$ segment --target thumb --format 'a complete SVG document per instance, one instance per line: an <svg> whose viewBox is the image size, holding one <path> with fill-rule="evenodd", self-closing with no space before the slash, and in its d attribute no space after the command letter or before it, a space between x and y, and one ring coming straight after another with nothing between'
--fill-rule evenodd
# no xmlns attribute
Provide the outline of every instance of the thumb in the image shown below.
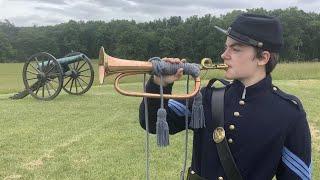
<svg viewBox="0 0 320 180"><path fill-rule="evenodd" d="M176 73L175 75L177 79L180 79L183 75L183 68L179 68Z"/></svg>

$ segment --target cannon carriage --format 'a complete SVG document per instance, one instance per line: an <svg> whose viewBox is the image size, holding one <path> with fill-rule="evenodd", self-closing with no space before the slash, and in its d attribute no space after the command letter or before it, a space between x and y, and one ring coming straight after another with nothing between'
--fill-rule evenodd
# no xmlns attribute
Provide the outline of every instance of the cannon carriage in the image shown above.
<svg viewBox="0 0 320 180"><path fill-rule="evenodd" d="M21 99L25 97L29 94L35 98L41 100L52 100L59 94L62 89L68 93L74 95L79 95L83 94L88 91L91 87L94 79L94 71L90 60L85 54L78 52L69 53L65 57L57 59L52 55L48 53L44 52L40 52L31 56L24 65L22 74L23 78L23 82L25 86L25 90L16 94L10 98L15 99Z"/></svg>

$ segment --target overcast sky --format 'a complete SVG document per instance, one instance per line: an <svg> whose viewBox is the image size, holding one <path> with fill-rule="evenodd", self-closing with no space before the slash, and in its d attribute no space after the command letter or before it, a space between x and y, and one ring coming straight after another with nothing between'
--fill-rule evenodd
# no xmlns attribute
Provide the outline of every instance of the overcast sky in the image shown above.
<svg viewBox="0 0 320 180"><path fill-rule="evenodd" d="M282 9L294 6L307 12L313 12L320 13L320 0L0 0L0 20L8 19L11 22L16 26L51 25L69 21L70 20L100 20L109 21L113 19L132 19L139 22L148 21L160 18L175 16L181 16L184 18L194 15L202 16L209 13L218 16L236 9L242 9L242 10L262 7L269 10L281 8Z"/></svg>

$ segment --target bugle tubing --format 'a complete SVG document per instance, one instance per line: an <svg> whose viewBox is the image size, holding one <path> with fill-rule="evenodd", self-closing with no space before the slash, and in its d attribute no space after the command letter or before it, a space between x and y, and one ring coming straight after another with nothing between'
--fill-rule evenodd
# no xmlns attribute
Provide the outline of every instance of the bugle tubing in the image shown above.
<svg viewBox="0 0 320 180"><path fill-rule="evenodd" d="M217 69L225 70L229 67L225 64L213 64L212 59L208 58L203 58L201 61L201 68L202 66L201 70Z"/></svg>

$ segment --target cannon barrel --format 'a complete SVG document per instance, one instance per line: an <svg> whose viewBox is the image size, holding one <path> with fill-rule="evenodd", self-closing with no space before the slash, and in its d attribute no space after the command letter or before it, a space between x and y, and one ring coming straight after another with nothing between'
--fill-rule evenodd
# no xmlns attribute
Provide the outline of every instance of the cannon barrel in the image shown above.
<svg viewBox="0 0 320 180"><path fill-rule="evenodd" d="M79 61L83 59L84 57L85 59L85 55L83 54L78 54L80 55L76 55L68 57L60 58L56 60L58 61L60 65L66 65L74 63Z"/></svg>
<svg viewBox="0 0 320 180"><path fill-rule="evenodd" d="M71 64L82 60L86 57L85 55L81 53L82 54L67 57L56 59L61 66L63 67L67 67L68 64ZM49 61L39 62L38 67L41 68L45 68L48 64L49 62L49 65L52 65L53 61L47 60Z"/></svg>

